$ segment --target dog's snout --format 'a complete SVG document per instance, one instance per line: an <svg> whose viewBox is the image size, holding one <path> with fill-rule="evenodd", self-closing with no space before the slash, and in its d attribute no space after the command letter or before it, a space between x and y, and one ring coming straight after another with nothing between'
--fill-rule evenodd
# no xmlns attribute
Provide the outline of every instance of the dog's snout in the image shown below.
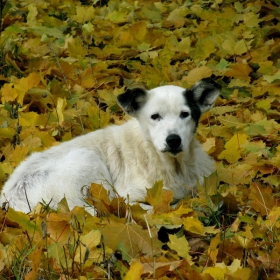
<svg viewBox="0 0 280 280"><path fill-rule="evenodd" d="M176 149L180 147L181 143L181 139L179 135L173 134L169 135L166 139L166 142L168 146L172 149Z"/></svg>

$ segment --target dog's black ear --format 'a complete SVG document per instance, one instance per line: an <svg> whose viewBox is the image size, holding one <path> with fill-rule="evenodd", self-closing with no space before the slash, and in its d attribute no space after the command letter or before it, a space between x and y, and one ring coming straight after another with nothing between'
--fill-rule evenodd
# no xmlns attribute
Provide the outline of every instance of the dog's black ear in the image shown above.
<svg viewBox="0 0 280 280"><path fill-rule="evenodd" d="M221 90L221 86L212 80L208 78L204 79L203 79L195 84L191 90L192 90L194 99L200 108L201 112L203 112L207 111L211 109L219 95Z"/></svg>
<svg viewBox="0 0 280 280"><path fill-rule="evenodd" d="M139 88L133 88L135 89L128 90L124 93L119 95L117 98L119 104L122 108L124 111L133 116L135 116L135 114L144 104L146 102L147 92L146 90Z"/></svg>

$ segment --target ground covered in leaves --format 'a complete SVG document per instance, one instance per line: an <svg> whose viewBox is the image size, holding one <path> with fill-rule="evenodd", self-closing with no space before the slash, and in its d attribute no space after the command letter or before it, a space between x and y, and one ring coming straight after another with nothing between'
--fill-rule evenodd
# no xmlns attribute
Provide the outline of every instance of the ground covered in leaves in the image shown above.
<svg viewBox="0 0 280 280"><path fill-rule="evenodd" d="M12 210L0 211L0 279L165 279L280 279L280 209L278 205L280 186L280 123L280 1L200 1L170 1L127 1L11 0L1 2L0 65L0 180L3 184L15 167L31 152L40 151L81 134L112 124L121 124L126 120L116 102L116 96L137 83L144 83L150 88L167 84L189 87L202 78L211 77L224 87L214 110L203 116L196 135L205 149L216 161L217 171L195 193L195 197L188 197L174 209L170 208L171 192L162 192L162 183L158 182L147 194L147 201L154 206L154 213L147 213L137 205L128 207L121 197L110 202L104 192L92 185L92 191L101 193L99 200L94 202L98 215L93 217L81 207L68 211L67 202L63 200L55 211L48 208L47 202L41 204L29 215Z"/></svg>

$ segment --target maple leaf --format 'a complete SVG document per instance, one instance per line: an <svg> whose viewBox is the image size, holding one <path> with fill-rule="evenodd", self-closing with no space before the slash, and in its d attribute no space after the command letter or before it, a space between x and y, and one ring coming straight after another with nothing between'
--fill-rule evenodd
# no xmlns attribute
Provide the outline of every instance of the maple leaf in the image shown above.
<svg viewBox="0 0 280 280"><path fill-rule="evenodd" d="M10 208L6 215L6 218L10 221L17 224L24 230L32 232L32 231L39 230L39 225L38 225L29 219L31 218L25 214L21 212L16 211L11 208Z"/></svg>
<svg viewBox="0 0 280 280"><path fill-rule="evenodd" d="M156 232L154 229L150 229L153 236L151 237L147 231L143 230L141 226L134 224L126 224L116 221L117 222L111 221L107 224L101 229L101 231L104 237L105 244L114 250L118 249L122 252L123 258L127 260L138 257L141 255L145 255L150 256L154 254L158 251L159 247L159 243L154 239Z"/></svg>
<svg viewBox="0 0 280 280"><path fill-rule="evenodd" d="M213 262L215 264L217 260L218 250L218 246L220 242L220 234L217 234L211 241L210 245L208 249L208 253L210 258Z"/></svg>
<svg viewBox="0 0 280 280"><path fill-rule="evenodd" d="M179 238L175 235L169 235L169 240L171 241L166 244L172 249L175 250L178 254L180 256L186 259L191 265L192 263L191 261L190 263L191 257L189 254L190 247L185 237L183 236Z"/></svg>
<svg viewBox="0 0 280 280"><path fill-rule="evenodd" d="M201 80L201 79L210 77L212 75L212 71L209 67L205 66L201 66L203 67L196 68L191 70L185 78L185 79L189 86L190 86L194 85L197 81Z"/></svg>
<svg viewBox="0 0 280 280"><path fill-rule="evenodd" d="M272 194L272 190L269 188L265 188L258 183L252 183L250 186L251 191L248 198L252 199L250 203L252 208L261 213L261 215L268 215L268 214L272 208L276 205L276 201L274 197L270 194Z"/></svg>
<svg viewBox="0 0 280 280"><path fill-rule="evenodd" d="M225 74L225 76L229 77L233 77L238 79L250 81L252 79L249 76L252 70L249 65L239 63L241 64L238 64L232 65L232 69L227 71Z"/></svg>
<svg viewBox="0 0 280 280"><path fill-rule="evenodd" d="M147 189L147 195L145 199L151 206L153 206L155 212L167 212L171 209L170 204L173 200L173 193L170 191L164 191L163 188L163 183L164 182L160 181L155 183L153 187L149 189Z"/></svg>
<svg viewBox="0 0 280 280"><path fill-rule="evenodd" d="M125 274L124 280L135 280L140 279L142 274L144 270L143 267L143 265L137 261L135 261L131 263L130 268L126 275Z"/></svg>
<svg viewBox="0 0 280 280"><path fill-rule="evenodd" d="M220 159L225 159L229 162L234 163L238 161L241 157L242 156L241 153L243 149L242 146L246 143L248 136L245 134L240 134L242 135L236 134L225 144L225 149L219 156Z"/></svg>
<svg viewBox="0 0 280 280"><path fill-rule="evenodd" d="M76 15L73 16L73 20L79 23L83 23L88 22L94 19L95 15L95 11L93 7L92 6L88 7L82 6L77 6L76 9Z"/></svg>
<svg viewBox="0 0 280 280"><path fill-rule="evenodd" d="M204 227L201 221L194 217L186 217L184 220L183 224L185 229L186 230L192 233L200 235L205 235L208 233L215 233L219 232L219 229L213 229L215 228L210 226L208 227Z"/></svg>

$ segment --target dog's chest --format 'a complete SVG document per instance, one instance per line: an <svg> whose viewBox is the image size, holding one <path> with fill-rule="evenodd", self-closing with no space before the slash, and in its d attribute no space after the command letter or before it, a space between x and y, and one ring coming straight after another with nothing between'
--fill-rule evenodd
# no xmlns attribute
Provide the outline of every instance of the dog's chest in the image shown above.
<svg viewBox="0 0 280 280"><path fill-rule="evenodd" d="M154 184L159 181L163 181L164 185L164 189L172 190L175 199L180 199L187 195L195 184L197 180L188 172L188 168L186 166L182 166L178 163L165 162L156 163L152 161L147 162L143 164L134 160L129 160L131 161L127 164L122 165L121 170L119 170L119 174L125 174L125 176L114 176L113 180L115 188L120 195L126 197L129 193L130 201L145 201L146 193L146 189L153 187Z"/></svg>

